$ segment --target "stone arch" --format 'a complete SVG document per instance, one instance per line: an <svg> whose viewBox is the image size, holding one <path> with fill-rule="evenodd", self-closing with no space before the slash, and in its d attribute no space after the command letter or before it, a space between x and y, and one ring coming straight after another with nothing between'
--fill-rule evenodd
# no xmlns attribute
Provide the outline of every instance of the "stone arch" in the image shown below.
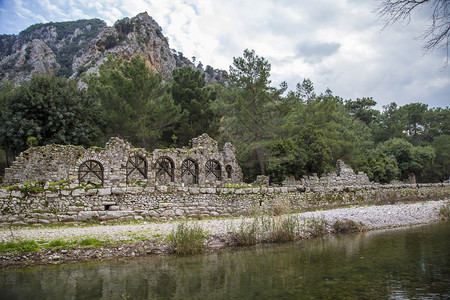
<svg viewBox="0 0 450 300"><path fill-rule="evenodd" d="M221 181L222 179L222 168L220 163L216 160L208 160L205 166L206 172L205 176L206 180L213 181Z"/></svg>
<svg viewBox="0 0 450 300"><path fill-rule="evenodd" d="M103 165L99 162L95 160L86 160L79 166L78 173L79 182L80 184L85 183L90 183L96 185L103 185L104 179L104 170Z"/></svg>
<svg viewBox="0 0 450 300"><path fill-rule="evenodd" d="M134 156L130 156L127 162L126 168L127 182L128 183L135 182L141 180L147 180L148 168L147 160L142 156L140 155L136 155Z"/></svg>
<svg viewBox="0 0 450 300"><path fill-rule="evenodd" d="M227 174L227 178L230 179L232 178L232 172L233 170L231 165L227 165L225 168Z"/></svg>
<svg viewBox="0 0 450 300"><path fill-rule="evenodd" d="M182 163L181 170L181 182L190 185L194 184L198 184L199 170L198 164L195 160L188 158L189 159L185 159Z"/></svg>
<svg viewBox="0 0 450 300"><path fill-rule="evenodd" d="M173 160L169 157L165 156L163 156L157 159L155 169L156 167L156 179L159 183L163 183L174 182L174 164Z"/></svg>

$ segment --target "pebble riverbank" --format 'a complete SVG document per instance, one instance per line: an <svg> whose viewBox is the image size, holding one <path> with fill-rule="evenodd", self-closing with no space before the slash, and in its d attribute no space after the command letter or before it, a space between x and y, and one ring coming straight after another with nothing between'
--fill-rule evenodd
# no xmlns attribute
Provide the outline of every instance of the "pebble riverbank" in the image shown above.
<svg viewBox="0 0 450 300"><path fill-rule="evenodd" d="M89 248L80 248L54 251L44 250L30 253L14 254L6 253L0 254L0 268L19 267L41 264L53 264L120 258L127 258L145 255L158 254L164 254L170 252L170 247L166 241L166 237L176 228L181 221L171 222L143 222L138 224L120 225L102 225L90 226L74 225L70 227L54 228L0 228L0 242L23 240L50 241L59 239L68 240L88 238L95 238L101 240L115 241L115 246ZM450 204L450 199L445 200L375 206L359 206L299 213L291 215L301 221L316 220L320 219L329 224L333 224L337 221L351 220L357 223L361 223L369 230L424 224L439 221L439 210L443 205ZM238 218L236 219L215 219L186 221L188 224L193 222L209 234L208 248L213 249L227 247L226 238L244 222L251 222L252 218Z"/></svg>

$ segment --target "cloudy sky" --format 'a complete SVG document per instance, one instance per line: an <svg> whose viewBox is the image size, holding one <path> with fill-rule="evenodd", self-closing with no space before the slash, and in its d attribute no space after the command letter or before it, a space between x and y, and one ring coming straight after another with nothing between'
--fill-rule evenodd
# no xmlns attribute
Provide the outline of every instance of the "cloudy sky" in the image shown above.
<svg viewBox="0 0 450 300"><path fill-rule="evenodd" d="M280 82L286 81L291 89L305 78L311 79L318 95L329 87L334 94L346 99L373 97L378 103L377 109L393 101L400 105L415 102L427 103L431 107L450 106L450 66L445 69L446 52L440 49L424 54L422 41L417 39L427 27L430 14L426 7L414 13L410 24L399 23L382 30L383 24L374 11L379 2L374 0L181 0L0 0L0 34L17 34L32 24L92 18L100 18L112 26L117 19L134 16L145 11L156 20L163 29L163 33L169 38L170 46L190 58L194 56L205 65L228 70L234 57L242 56L244 48L253 49L272 64L271 78L273 86L278 86Z"/></svg>

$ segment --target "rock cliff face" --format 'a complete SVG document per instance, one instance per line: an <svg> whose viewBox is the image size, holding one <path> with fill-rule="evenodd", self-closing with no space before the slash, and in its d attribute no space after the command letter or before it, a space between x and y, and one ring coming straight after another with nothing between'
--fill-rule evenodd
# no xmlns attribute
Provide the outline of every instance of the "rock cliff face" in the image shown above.
<svg viewBox="0 0 450 300"><path fill-rule="evenodd" d="M174 68L187 65L200 70L205 73L206 80L220 82L226 79L226 72L208 66L204 72L202 65L195 66L179 52L170 48L168 40L162 33L162 29L153 18L146 13L142 13L134 17L119 20L110 28L104 21L96 19L57 23L37 24L31 26L17 35L0 35L0 81L6 80L15 82L28 81L34 73L51 73L80 81L82 75L97 72L100 64L110 55L127 58L137 54L145 58L148 66L152 69L161 73L166 77L170 76Z"/></svg>

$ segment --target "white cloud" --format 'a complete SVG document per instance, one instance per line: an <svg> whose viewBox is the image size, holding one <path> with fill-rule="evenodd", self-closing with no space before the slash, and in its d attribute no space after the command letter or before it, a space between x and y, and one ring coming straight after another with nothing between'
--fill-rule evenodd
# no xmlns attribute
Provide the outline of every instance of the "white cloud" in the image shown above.
<svg viewBox="0 0 450 300"><path fill-rule="evenodd" d="M446 56L441 50L423 56L420 41L414 39L421 34L427 23L426 9L415 13L410 24L396 24L379 33L383 25L374 13L376 1L332 0L302 1L296 0L175 0L171 1L151 0L13 0L5 0L0 6L1 32L11 33L12 21L22 18L15 29L14 34L37 22L75 20L81 18L101 18L111 25L118 19L132 16L145 11L157 21L169 39L171 47L184 53L186 57L196 56L197 61L227 70L234 57L241 56L245 48L254 49L258 55L265 57L272 65L272 81L275 86L285 79L291 88L306 77L312 80L318 94L330 86L334 94L346 99L371 96L381 105L394 101L400 104L419 101L441 106L450 105L450 67L442 73L441 68Z"/></svg>

